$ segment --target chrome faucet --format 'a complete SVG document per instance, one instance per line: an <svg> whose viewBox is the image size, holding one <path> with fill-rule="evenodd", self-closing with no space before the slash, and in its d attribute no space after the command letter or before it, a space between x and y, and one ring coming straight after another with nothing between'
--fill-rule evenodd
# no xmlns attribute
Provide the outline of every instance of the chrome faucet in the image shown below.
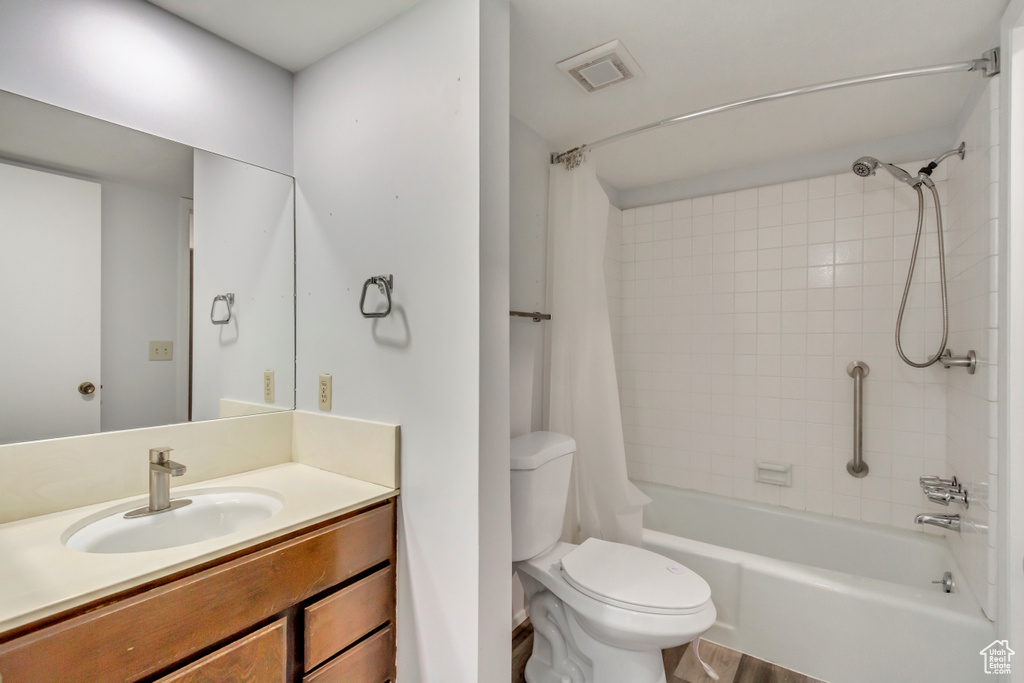
<svg viewBox="0 0 1024 683"><path fill-rule="evenodd" d="M186 471L186 467L169 459L169 455L173 448L166 447L149 449L149 505L131 510L123 516L127 519L155 514L186 506L192 502L189 498L170 501L170 478L183 475Z"/></svg>
<svg viewBox="0 0 1024 683"><path fill-rule="evenodd" d="M921 487L929 501L947 506L951 503L956 503L967 509L970 503L969 493L960 481L954 476L950 479L943 479L933 476L921 476L920 481Z"/></svg>
<svg viewBox="0 0 1024 683"><path fill-rule="evenodd" d="M959 532L961 529L961 519L959 514L943 514L921 513L916 516L915 521L916 524L928 524Z"/></svg>

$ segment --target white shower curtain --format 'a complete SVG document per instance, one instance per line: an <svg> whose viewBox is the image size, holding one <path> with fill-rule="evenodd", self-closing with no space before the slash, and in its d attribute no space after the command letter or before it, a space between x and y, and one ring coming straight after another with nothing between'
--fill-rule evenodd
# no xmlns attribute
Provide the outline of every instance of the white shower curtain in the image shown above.
<svg viewBox="0 0 1024 683"><path fill-rule="evenodd" d="M570 503L567 513L567 528L573 542L593 537L640 546L642 525L641 510L649 499L627 480L624 442L604 273L604 258L610 202L600 185L592 166L586 162L571 171L560 165L551 165L549 181L549 308L552 315L549 413L548 429L572 436L578 445L574 465L576 504Z"/></svg>

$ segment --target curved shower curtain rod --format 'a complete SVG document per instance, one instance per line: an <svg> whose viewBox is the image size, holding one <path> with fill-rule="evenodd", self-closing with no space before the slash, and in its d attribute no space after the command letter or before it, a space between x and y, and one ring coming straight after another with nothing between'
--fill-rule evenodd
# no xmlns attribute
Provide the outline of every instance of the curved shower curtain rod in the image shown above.
<svg viewBox="0 0 1024 683"><path fill-rule="evenodd" d="M551 164L566 162L568 167L579 166L584 151L609 144L646 131L717 113L739 108L749 105L794 96L868 83L886 81L918 76L950 73L964 71L982 71L985 77L992 77L1000 72L1000 53L998 46L983 53L982 58L968 61L882 73L827 82L773 93L692 112L665 119L635 128L559 153L551 153Z"/></svg>

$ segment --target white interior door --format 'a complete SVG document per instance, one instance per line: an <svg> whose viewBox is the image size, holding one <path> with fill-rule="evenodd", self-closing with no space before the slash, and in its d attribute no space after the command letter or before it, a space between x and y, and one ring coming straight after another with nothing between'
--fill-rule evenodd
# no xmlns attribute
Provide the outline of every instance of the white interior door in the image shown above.
<svg viewBox="0 0 1024 683"><path fill-rule="evenodd" d="M0 444L95 432L100 430L100 349L101 189L100 184L0 163L0 383ZM90 381L97 389L92 395L81 395L78 385Z"/></svg>

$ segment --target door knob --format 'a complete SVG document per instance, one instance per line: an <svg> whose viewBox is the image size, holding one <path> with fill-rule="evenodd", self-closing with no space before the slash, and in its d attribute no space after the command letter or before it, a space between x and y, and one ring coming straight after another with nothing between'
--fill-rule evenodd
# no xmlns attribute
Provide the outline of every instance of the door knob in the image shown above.
<svg viewBox="0 0 1024 683"><path fill-rule="evenodd" d="M94 393L96 389L95 385L90 382L82 382L78 387L78 392L83 395L89 395Z"/></svg>

